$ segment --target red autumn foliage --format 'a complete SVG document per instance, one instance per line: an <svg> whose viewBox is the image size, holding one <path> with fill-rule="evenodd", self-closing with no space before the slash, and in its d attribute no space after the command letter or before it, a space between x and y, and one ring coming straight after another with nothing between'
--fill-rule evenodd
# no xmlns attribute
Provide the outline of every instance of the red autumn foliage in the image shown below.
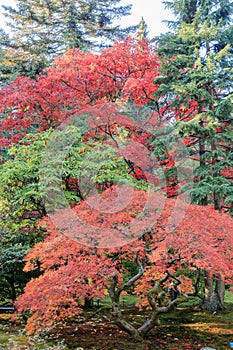
<svg viewBox="0 0 233 350"><path fill-rule="evenodd" d="M184 266L194 270L198 268L216 273L221 273L226 282L232 282L233 276L233 265L232 254L233 246L232 235L233 219L226 214L220 214L210 207L204 207L192 205L179 204L178 200L166 199L155 193L134 190L126 205L126 198L123 207L117 189L113 187L105 191L100 195L95 195L89 201L83 201L72 209L68 208L52 214L40 223L47 226L48 236L44 241L35 245L26 258L26 271L34 269L39 261L43 275L29 282L23 295L19 297L16 304L19 313L30 309L33 315L28 319L27 329L31 332L39 331L45 326L52 326L57 322L81 312L81 307L85 298L104 297L114 276L118 276L117 286L123 285L123 274L125 270L123 263L124 259L136 261L140 260L145 267L144 272L136 283L135 293L140 296L139 303L140 307L148 306L148 297L147 292L155 282L163 277L169 271L170 275L181 273ZM191 291L191 280L182 275L180 288L181 294ZM157 295L155 291L153 296L156 301Z"/></svg>
<svg viewBox="0 0 233 350"><path fill-rule="evenodd" d="M233 168L229 168L225 170L223 170L222 169L221 174L225 177L229 179L233 179Z"/></svg>
<svg viewBox="0 0 233 350"><path fill-rule="evenodd" d="M54 61L54 65L48 68L46 74L40 74L36 81L26 77L20 77L0 89L0 111L4 116L0 123L0 133L8 132L9 136L1 136L1 146L9 146L11 142L16 142L31 130L41 131L59 125L71 116L75 115L87 106L112 101L124 102L133 98L136 104L144 104L150 100L157 87L153 82L158 73L159 64L157 56L153 48L147 42L140 43L129 37L121 42L117 42L111 47L99 53L82 52L77 49L72 49Z"/></svg>
<svg viewBox="0 0 233 350"><path fill-rule="evenodd" d="M123 275L125 271L123 260L128 259L143 264L145 269L137 284L135 291L140 297L140 306L148 305L148 292L156 279L160 281L167 272L174 276L185 267L191 269L201 269L222 274L226 282L231 282L233 269L232 258L232 219L225 214L220 214L209 207L182 204L177 200L168 199L151 191L138 191L126 186L118 187L112 186L100 195L94 195L77 205L57 212L44 220L49 234L44 242L38 244L28 253L26 271L35 268L39 260L42 275L28 283L24 294L18 298L16 305L19 312L31 310L32 315L28 321L27 327L30 332L39 331L45 326L52 326L57 322L81 312L84 299L97 297L103 298L114 277L118 277L117 286L123 285ZM134 163L132 175L138 180L146 179L150 183L158 184L159 180L150 169L156 167L155 160L151 161L150 154L154 146L150 145L151 129L162 124L161 115L166 114L168 107L164 106L158 113L152 113L146 124L134 122L125 115L118 114L116 119L117 106L113 103L131 100L140 106L154 100L153 94L158 88L153 82L158 73L159 63L155 52L149 47L148 43L140 44L129 38L98 54L84 53L78 50L71 50L61 57L56 59L45 75L40 75L36 81L24 77L20 77L0 91L0 110L5 116L0 125L0 132L8 132L10 136L1 138L1 145L6 146L17 141L31 129L39 132L63 123L73 116L77 117L85 113L89 114L89 126L93 129L84 134L84 143L95 137L115 133L116 138L122 136L118 130L123 124L126 134L125 139L128 143L120 147L119 154ZM177 111L176 120L190 121L197 114L198 104L191 100L189 105ZM165 184L167 197L176 197L179 189L176 177L170 176ZM165 150L165 158L158 163L167 171L175 166L174 155ZM182 275L180 289L182 294L191 290L191 281ZM184 144L191 147L195 142L195 135L185 138ZM77 179L69 178L69 185L75 189L78 185ZM156 301L157 291L152 295ZM138 132L141 126L144 132Z"/></svg>

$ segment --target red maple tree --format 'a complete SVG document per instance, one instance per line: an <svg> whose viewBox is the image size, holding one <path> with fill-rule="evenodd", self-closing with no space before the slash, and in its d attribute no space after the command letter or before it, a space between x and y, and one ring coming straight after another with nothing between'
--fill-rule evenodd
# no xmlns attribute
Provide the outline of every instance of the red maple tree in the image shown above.
<svg viewBox="0 0 233 350"><path fill-rule="evenodd" d="M143 105L153 98L153 92L158 88L153 82L158 73L159 64L155 49L146 41L141 43L134 39L128 38L123 41L117 42L111 47L98 54L72 49L54 61L54 65L48 68L45 74L39 75L36 80L25 77L19 77L9 84L2 87L0 91L0 112L2 116L0 123L1 146L8 146L13 142L18 142L26 133L44 130L58 126L70 117L78 114L89 105L116 101L121 102L134 99L135 103Z"/></svg>
<svg viewBox="0 0 233 350"><path fill-rule="evenodd" d="M25 271L32 270L40 265L42 275L30 281L26 287L25 293L18 298L16 305L19 312L30 310L32 316L28 319L27 328L29 332L38 332L46 326L51 327L58 322L81 312L85 298L104 298L107 292L111 300L113 319L120 328L132 335L144 337L159 321L159 315L172 310L176 304L197 293L199 287L186 276L187 269L194 271L210 271L211 275L222 273L225 282L232 283L233 262L232 257L233 242L231 237L233 219L226 214L220 214L210 207L203 207L195 205L177 205L177 199L166 199L161 211L162 196L153 192L148 200L148 192L135 190L129 204L121 210L106 212L101 204L107 202L113 205L118 200L115 186L93 197L93 203L100 203L94 207L85 200L72 208L64 209L42 220L41 225L46 225L48 234L44 242L36 244L27 256ZM119 300L122 293L133 287L139 298L139 306L151 309L151 317L138 328L130 324L121 313ZM123 262L127 259L138 265L138 272L125 280L126 269ZM171 281L177 286L178 298L171 301L168 291L168 285ZM180 214L180 220L175 220Z"/></svg>
<svg viewBox="0 0 233 350"><path fill-rule="evenodd" d="M31 316L28 321L27 327L30 332L39 331L45 326L52 326L58 322L81 312L84 299L103 298L107 292L112 302L113 317L117 325L129 334L143 337L158 323L160 314L172 310L177 303L187 298L198 290L198 285L185 275L186 270L207 271L212 275L221 275L225 282L232 282L232 219L225 214L220 214L209 207L182 204L178 199L167 199L167 197L177 197L179 186L176 175L172 175L165 180L166 196L155 192L138 190L105 182L101 188L102 194L93 195L80 203L50 215L42 221L41 225L46 225L48 235L44 241L35 245L26 258L26 271L40 266L41 276L29 282L23 295L18 298L16 305L19 313L30 310ZM166 171L175 167L174 155L166 147L160 158L150 157L154 148L152 131L154 127L164 126L169 109L166 105L150 115L146 120L136 118L132 121L125 113L119 113L116 101L120 103L133 100L136 105L141 106L156 100L153 94L157 89L154 79L158 74L159 65L156 53L147 42L139 43L130 38L122 42L118 42L100 54L86 53L73 49L54 61L54 65L36 80L20 77L0 90L0 111L4 116L0 123L1 143L4 147L17 141L30 131L37 132L68 123L88 113L89 130L83 136L83 142L88 143L98 138L110 145L115 145L119 154L128 165L129 173L138 180L144 180L158 187L159 178L152 172L156 167L156 161ZM137 329L124 319L119 306L119 300L122 293L133 287L139 298L139 306L151 308L151 318ZM190 105L177 111L177 120L191 120L197 113L197 103L190 100ZM133 261L138 272L125 281L125 260ZM177 300L170 300L167 288L172 281L180 292ZM190 147L194 141L190 135L183 142ZM70 178L69 183L75 189L78 185L77 179ZM140 109L140 117L144 112Z"/></svg>

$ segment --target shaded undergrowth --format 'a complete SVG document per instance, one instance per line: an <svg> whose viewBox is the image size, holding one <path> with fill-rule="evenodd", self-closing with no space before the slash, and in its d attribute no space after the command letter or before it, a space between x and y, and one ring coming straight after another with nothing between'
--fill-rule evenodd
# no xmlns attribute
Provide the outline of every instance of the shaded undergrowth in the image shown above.
<svg viewBox="0 0 233 350"><path fill-rule="evenodd" d="M173 313L161 316L161 325L153 330L145 340L139 342L131 338L113 324L110 319L110 313L102 311L98 313L93 312L93 309L84 313L84 315L73 320L68 321L60 327L52 330L47 330L39 337L28 337L23 330L23 325L19 326L13 325L9 322L10 315L0 315L0 350L7 349L15 349L19 350L28 349L32 350L41 349L59 349L72 350L76 349L101 350L105 349L114 350L159 350L163 349L172 350L198 350L206 346L221 350L230 349L229 344L233 339L233 304L230 298L226 304L226 309L215 314L211 314L204 312L198 307L189 307L177 308ZM125 316L135 325L140 325L146 318L148 314L144 311L140 311L134 307L126 305L124 309ZM82 322L84 318L87 322Z"/></svg>

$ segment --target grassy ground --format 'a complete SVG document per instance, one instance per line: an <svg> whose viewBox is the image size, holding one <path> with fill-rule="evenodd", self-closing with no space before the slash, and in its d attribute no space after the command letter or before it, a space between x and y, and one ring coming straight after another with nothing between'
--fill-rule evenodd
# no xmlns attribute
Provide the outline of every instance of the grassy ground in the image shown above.
<svg viewBox="0 0 233 350"><path fill-rule="evenodd" d="M141 342L136 341L121 331L109 321L109 317L102 312L95 315L85 323L77 323L78 320L68 321L65 328L58 328L41 337L28 337L19 326L16 327L9 323L9 319L10 315L0 315L0 350L6 349L19 350L28 349L32 350L41 349L92 350L155 350L198 350L205 346L211 347L220 350L225 350L230 349L229 343L233 340L233 295L226 292L226 309L214 315L203 312L198 307L192 308L186 307L176 309L172 314L164 315L161 319L161 325L153 330L145 341ZM136 324L140 324L146 316L145 312L141 313L131 305L132 299L128 302L126 297L124 301L125 307L124 312L131 321ZM87 317L93 314L93 309L84 315ZM64 340L64 344L58 343Z"/></svg>

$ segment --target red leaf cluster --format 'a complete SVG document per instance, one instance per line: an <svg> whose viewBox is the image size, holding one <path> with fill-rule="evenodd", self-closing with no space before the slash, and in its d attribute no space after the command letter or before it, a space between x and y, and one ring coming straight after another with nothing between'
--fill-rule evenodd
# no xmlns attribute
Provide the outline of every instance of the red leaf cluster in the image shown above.
<svg viewBox="0 0 233 350"><path fill-rule="evenodd" d="M62 123L70 117L75 115L88 106L108 102L121 102L134 99L135 103L144 104L150 100L157 87L153 82L158 73L159 64L154 49L146 42L140 44L132 38L128 38L123 41L117 42L111 47L99 53L82 52L77 49L72 49L54 61L54 65L47 69L46 74L40 74L36 81L26 77L20 77L0 89L0 111L4 116L0 123L0 133L8 132L10 137L1 136L1 146L8 146L11 142L16 142L29 131L35 129L39 131L54 127ZM13 137L12 130L17 131L17 135Z"/></svg>
<svg viewBox="0 0 233 350"><path fill-rule="evenodd" d="M27 286L23 295L18 298L16 305L20 312L30 309L33 315L28 322L28 331L40 330L44 325L50 326L55 322L80 312L84 298L103 297L113 276L118 274L119 286L122 282L124 270L122 263L124 259L135 260L140 259L148 264L135 291L140 297L141 307L146 305L146 292L156 280L161 278L166 272L175 273L182 270L183 266L193 269L198 268L216 273L221 273L226 282L231 282L233 278L233 261L232 257L233 245L232 235L233 219L226 214L220 214L210 207L179 204L178 200L166 199L163 208L161 208L162 196L154 193L148 196L148 192L135 190L131 199L122 209L119 204L118 210L108 212L104 206L107 202L111 204L118 200L117 189L111 188L94 197L89 201L83 201L72 209L66 209L59 212L42 221L41 225L46 224L49 234L45 241L37 244L29 253L26 259L26 270L35 269L39 260L43 274L38 278L31 281ZM191 290L191 280L183 276L180 287L183 293ZM104 248L104 244L110 248Z"/></svg>

